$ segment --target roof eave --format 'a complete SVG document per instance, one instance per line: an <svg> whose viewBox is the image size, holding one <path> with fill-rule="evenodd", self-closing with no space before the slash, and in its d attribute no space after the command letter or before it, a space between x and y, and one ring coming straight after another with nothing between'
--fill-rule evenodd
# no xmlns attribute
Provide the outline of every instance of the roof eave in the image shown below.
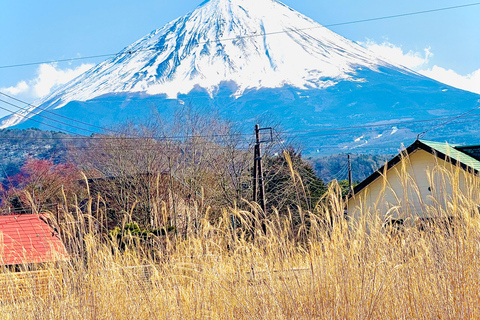
<svg viewBox="0 0 480 320"><path fill-rule="evenodd" d="M464 170L476 174L480 173L477 170L437 150L431 147L419 140L416 140L415 142L404 150L403 150L383 166L377 170L359 184L353 189L353 193L348 196L348 199L352 198L356 194L360 192L367 186L381 176L385 170L385 166L387 166L387 171L400 162L405 155L409 155L418 149L421 149L431 154L435 155L439 158L445 161L452 163L452 165L458 165Z"/></svg>

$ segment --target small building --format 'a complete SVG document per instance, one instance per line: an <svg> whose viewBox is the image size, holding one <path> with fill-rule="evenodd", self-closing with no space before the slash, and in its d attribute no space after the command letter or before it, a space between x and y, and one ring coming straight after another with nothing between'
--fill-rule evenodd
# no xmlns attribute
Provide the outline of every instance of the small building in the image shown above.
<svg viewBox="0 0 480 320"><path fill-rule="evenodd" d="M46 298L53 294L57 295L61 292L62 274L61 270L56 264L51 268L46 267L52 263L67 260L69 256L64 245L55 230L49 224L46 216L41 214L19 214L15 215L0 215L0 265L2 269L0 276L0 303L8 303L29 299Z"/></svg>
<svg viewBox="0 0 480 320"><path fill-rule="evenodd" d="M452 217L451 206L453 193L465 193L470 191L469 196L480 198L480 192L472 192L472 188L480 187L478 176L480 169L480 146L457 146L449 144L422 140L417 140L372 174L354 188L353 193L347 198L347 213L350 219L368 213L380 216L384 222L393 221L402 223L410 217L412 221L418 218L424 219L440 213L445 217ZM480 199L476 199L476 203L480 204Z"/></svg>
<svg viewBox="0 0 480 320"><path fill-rule="evenodd" d="M65 247L58 234L48 223L47 217L41 214L22 214L18 215L0 215L0 265L9 267L24 266L33 266L48 262L53 262L65 260L69 257Z"/></svg>

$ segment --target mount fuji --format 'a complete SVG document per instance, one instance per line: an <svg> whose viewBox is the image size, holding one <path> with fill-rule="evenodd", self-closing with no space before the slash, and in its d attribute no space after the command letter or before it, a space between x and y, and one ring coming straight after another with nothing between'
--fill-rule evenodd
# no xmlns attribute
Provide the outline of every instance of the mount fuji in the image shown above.
<svg viewBox="0 0 480 320"><path fill-rule="evenodd" d="M297 138L309 152L328 153L370 146L383 150L413 137L419 133L444 122L450 117L474 108L480 103L480 96L448 86L414 72L398 64L385 61L356 43L344 38L276 0L210 0L203 3L193 11L152 32L40 100L36 105L0 120L0 127L59 129L87 135L103 127L117 126L127 120L145 119L155 112L168 119L186 104L204 112L217 112L219 116L240 123L250 130L261 119L279 122L285 131L303 131ZM429 133L429 139L448 139L452 142L473 142L477 134L475 122L457 121ZM332 130L340 127L356 127L352 129Z"/></svg>

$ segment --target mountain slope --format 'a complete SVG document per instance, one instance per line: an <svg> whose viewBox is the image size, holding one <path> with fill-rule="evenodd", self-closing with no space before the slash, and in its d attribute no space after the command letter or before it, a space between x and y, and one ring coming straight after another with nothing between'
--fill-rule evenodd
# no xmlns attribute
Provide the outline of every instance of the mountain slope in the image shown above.
<svg viewBox="0 0 480 320"><path fill-rule="evenodd" d="M157 30L127 47L114 57L103 62L41 100L39 108L2 119L1 127L44 127L47 122L41 112L44 108L75 119L90 118L96 125L107 126L114 125L133 117L144 118L154 110L167 118L185 103L197 108L217 111L222 115L243 123L251 123L262 117L278 117L286 129L300 130L343 126L346 120L349 125L372 123L387 119L416 120L457 113L474 105L479 96L452 88L417 74L401 66L386 63L364 48L336 34L276 0L211 0L203 3L197 9ZM345 136L334 143L346 142L345 146L361 145L365 140ZM380 139L386 132L374 132L367 139ZM408 129L401 138L409 137L416 131ZM72 129L86 135L88 130Z"/></svg>

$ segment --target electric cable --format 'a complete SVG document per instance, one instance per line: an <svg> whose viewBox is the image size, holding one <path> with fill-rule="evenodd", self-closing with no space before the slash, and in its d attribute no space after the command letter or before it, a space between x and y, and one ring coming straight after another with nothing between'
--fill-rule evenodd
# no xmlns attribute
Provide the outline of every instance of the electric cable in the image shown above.
<svg viewBox="0 0 480 320"><path fill-rule="evenodd" d="M458 119L478 109L480 109L480 105L478 105L478 106L457 116L452 119L440 124L417 135L417 139L421 138L422 137L427 133L431 131L433 131Z"/></svg>
<svg viewBox="0 0 480 320"><path fill-rule="evenodd" d="M127 137L99 136L101 137L94 136L90 137L84 136L56 137L34 137L12 136L0 136L0 141L3 140L9 141L16 140L24 141L43 140L76 141L84 141L88 142L103 141L109 141L109 144L101 148L114 148L116 142L125 144L126 141L136 141L134 145L128 146L118 146L119 149L124 148L141 149L150 148L149 140L153 140L157 142L182 143L182 140L175 140L179 138L187 139L198 137L186 136L157 137L156 139L152 139L152 137L139 137L135 138ZM345 135L349 135L354 136L371 132L372 131L356 131L354 132L345 132L324 134L312 135L296 135L292 138L304 138L327 137ZM317 148L321 149L326 148L332 148L339 149L347 147L347 149L351 149L352 147L344 146L341 145L332 147L333 146L323 146L318 144L312 145L306 144L308 145L301 144L300 147L305 148ZM202 145L207 145L221 142L207 141L199 141L195 144ZM251 143L251 139L243 139L238 141L241 144L247 144ZM458 122L458 124L463 124L467 123L478 122L477 120L466 121ZM205 135L202 138L210 139L215 138L211 136ZM285 144L281 142L282 146L286 148ZM399 130L408 129L406 128L399 128ZM425 127L424 125L420 125L420 127ZM357 148L359 146L354 146L353 148Z"/></svg>
<svg viewBox="0 0 480 320"><path fill-rule="evenodd" d="M40 110L45 112L67 120L79 123L85 125L103 130L112 132L116 133L120 133L119 131L113 130L106 128L98 126L85 122L78 120L62 115L53 112L45 108L39 107L41 106L36 106L32 104L12 96L0 91L0 95L2 95L16 101L24 104L35 109L40 109ZM23 108L18 106L17 107L28 112L30 112L27 108ZM40 112L36 114L37 116Z"/></svg>
<svg viewBox="0 0 480 320"><path fill-rule="evenodd" d="M131 137L94 136L92 137L79 136L72 132L75 136L67 137L36 137L6 136L0 137L0 140L19 140L23 141L34 140L85 140L89 141L108 140L112 142L116 141L131 140ZM220 135L196 135L198 136L170 136L153 137L158 139L159 141L176 142L181 142L181 140L173 140L176 139L189 139L198 137L211 139ZM361 131L357 131L355 132L347 132L311 135L294 135L293 138L302 138L323 137L345 135L365 134L369 132ZM363 148L362 146L347 146L343 145L333 146L320 146L317 144L313 146L302 145L303 148L337 149L342 149L349 150ZM470 110L455 117L449 117L450 122L463 118L477 116L479 115L470 115L468 116L465 114L473 112L477 108ZM148 145L135 143L137 144L128 147L124 146L117 147L120 149L122 148L139 149L147 149L151 147ZM202 145L213 144L215 143L211 141L203 141L201 142L195 142ZM145 140L152 139L152 137L136 137L135 140ZM457 122L458 124L462 124L474 122L479 122L476 120L472 120L466 121ZM247 139L240 142L247 144L252 139ZM368 146L368 148L379 149L383 147ZM276 138L278 140L281 132L276 132ZM63 129L49 125L51 127L58 130L63 130ZM426 132L433 130L435 126L425 131ZM228 136L232 137L238 134L233 135L221 135L222 136ZM107 147L113 149L113 144ZM251 134L242 134L251 136L253 135ZM399 128L399 130L406 129L404 128ZM8 108L7 111L12 112ZM391 146L395 148L399 146ZM106 146L101 147L105 148Z"/></svg>
<svg viewBox="0 0 480 320"><path fill-rule="evenodd" d="M211 42L215 42L232 41L242 39L258 37L286 33L290 33L315 29L324 28L370 22L391 19L409 16L418 15L437 12L457 9L471 7L480 5L480 2L447 7L425 10L400 14L377 17L330 24L322 25L306 28L302 28L290 30L285 30L273 32L267 32L260 34L255 34L240 36L233 38L228 38L204 41L198 42L198 44L205 44ZM124 54L130 55L137 52L144 51L158 50L158 48L153 48L149 49L140 49L136 50L126 49L117 53L94 55L89 56L72 58L49 60L38 62L32 62L0 66L0 69L4 69L11 68L53 63L74 61L117 56Z"/></svg>
<svg viewBox="0 0 480 320"><path fill-rule="evenodd" d="M45 125L63 132L63 131L73 135L77 135L77 133L67 130L54 126L44 123L41 121L37 121L39 120L29 118L29 120ZM0 109L4 110L13 114L15 114L24 118L28 118L26 116L18 112L9 110L10 109L5 108L0 106ZM13 104L1 99L0 98L0 102L6 103L6 104L18 107Z"/></svg>
<svg viewBox="0 0 480 320"><path fill-rule="evenodd" d="M332 175L333 178L339 181L343 179L340 179L340 178L345 176L346 173L348 173L348 163L344 165L336 174Z"/></svg>
<svg viewBox="0 0 480 320"><path fill-rule="evenodd" d="M47 116L41 114L41 112L37 113L33 113L33 116L29 116L26 114L22 114L21 112L11 111L5 108L2 108L2 109L13 113L23 118L47 125L48 125L47 123L33 119L31 118L34 116L38 116L44 119L46 119L54 122L60 124L65 125L72 128L88 132L90 134L98 134L99 132L94 131L87 129L82 128L68 123L50 118ZM0 102L2 102L18 109L26 111L25 109L7 101L0 98ZM63 131L68 131L66 132L72 133L72 131L67 130L56 127L49 125L50 127L56 128Z"/></svg>
<svg viewBox="0 0 480 320"><path fill-rule="evenodd" d="M419 123L424 123L442 121L448 121L445 123L449 123L460 118L479 117L480 114L467 115L472 112L480 108L480 107L475 107L475 108L461 114L445 117L434 118L419 120L414 120L391 122L387 122L390 120L383 120L384 123L378 123L379 121L375 124L371 124L355 126L323 128L303 130L281 131L276 131L276 133L288 136L293 135L296 137L310 137L336 135L341 135L345 133L336 133L321 135L308 135L298 136L297 133L310 133L323 132L342 131L356 129L389 127L414 124ZM235 134L223 134L201 135L166 136L161 136L137 137L122 137L125 139L149 139L147 138L163 140L179 140L193 138L204 138L227 137L237 137L246 136L250 137L252 133L237 133ZM76 129L80 129L95 134L99 134L101 133L82 128L60 121L43 116L45 118L61 124L69 126ZM105 136L101 137L84 137L76 135L78 136L74 139L83 139L87 140L96 139L118 139L118 137ZM23 110L23 108L17 105L11 103L1 99L0 101ZM125 134L124 133L98 126L94 126L100 129L107 130L121 134ZM14 111L3 109L11 113L17 114L27 119L27 117ZM41 113L35 115L42 117ZM40 121L36 121L34 122L44 123ZM23 103L27 103L22 101L17 99ZM479 99L471 99L477 101ZM60 130L60 128L54 127Z"/></svg>

